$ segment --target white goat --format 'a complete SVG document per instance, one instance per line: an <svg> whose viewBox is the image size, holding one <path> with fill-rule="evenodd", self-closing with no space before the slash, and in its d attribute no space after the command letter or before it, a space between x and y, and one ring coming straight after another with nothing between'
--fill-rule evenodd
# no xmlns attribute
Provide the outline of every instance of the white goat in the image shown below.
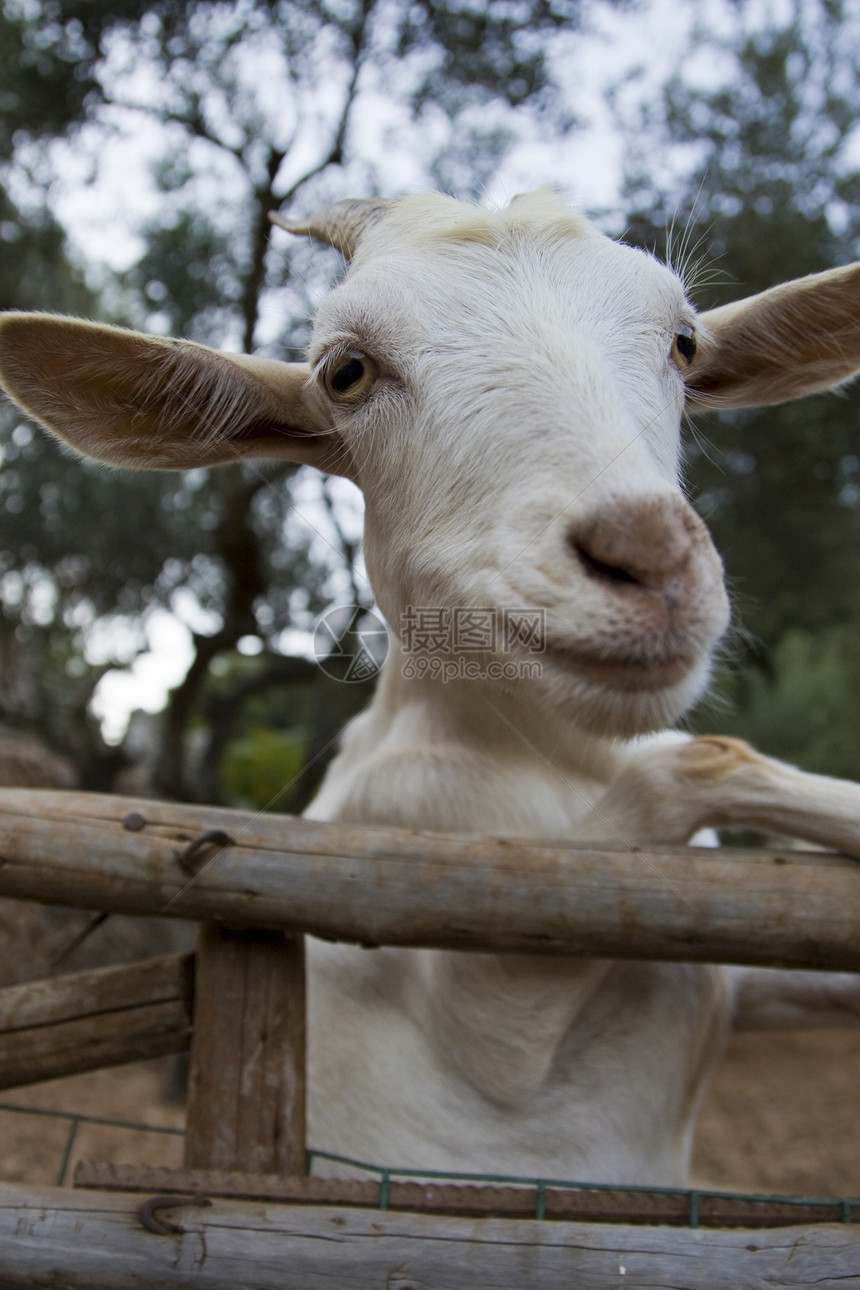
<svg viewBox="0 0 860 1290"><path fill-rule="evenodd" d="M8 314L0 327L0 370L11 398L81 452L123 467L194 467L252 457L288 458L353 478L366 494L366 566L394 637L375 700L351 725L310 814L317 819L517 836L683 843L705 825L747 824L785 832L860 856L860 787L792 770L731 739L659 734L702 694L728 614L719 558L679 486L679 429L683 407L777 403L832 386L860 369L860 265L816 275L697 317L676 276L649 256L606 238L549 192L538 192L492 213L437 196L339 204L293 230L329 241L353 260L349 275L318 310L308 366L217 353L199 346L50 316ZM310 943L310 1137L315 1147L391 1165L659 1184L684 1182L696 1108L730 1023L753 1027L793 1019L812 1025L860 1017L860 990L853 976L723 969L709 966L358 948ZM419 609L447 631L457 609L480 609L481 640L435 639L430 660L472 661L471 676L416 675L403 634Z"/></svg>

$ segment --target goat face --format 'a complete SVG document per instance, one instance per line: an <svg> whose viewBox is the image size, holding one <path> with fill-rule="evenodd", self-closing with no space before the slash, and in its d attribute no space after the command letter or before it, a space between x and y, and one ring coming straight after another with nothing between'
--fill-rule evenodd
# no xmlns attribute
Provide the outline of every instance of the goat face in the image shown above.
<svg viewBox="0 0 860 1290"><path fill-rule="evenodd" d="M536 696L600 733L627 734L658 727L685 710L707 681L710 655L728 620L720 563L704 526L685 501L679 486L679 436L684 390L682 346L692 351L695 320L677 277L649 256L611 241L540 193L495 216L472 214L446 199L409 199L364 234L347 281L326 300L317 317L310 357L316 380L366 496L366 559L380 605L395 632L421 608L493 611L496 630L486 634L482 662L504 664L504 675L518 675L517 662L538 662L527 671ZM504 627L522 614L540 627L523 642Z"/></svg>

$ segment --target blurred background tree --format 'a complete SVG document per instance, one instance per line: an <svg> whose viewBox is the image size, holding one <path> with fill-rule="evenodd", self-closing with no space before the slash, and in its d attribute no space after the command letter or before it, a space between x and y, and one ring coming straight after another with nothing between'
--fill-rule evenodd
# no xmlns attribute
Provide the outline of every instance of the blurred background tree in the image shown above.
<svg viewBox="0 0 860 1290"><path fill-rule="evenodd" d="M267 211L283 205L304 212L344 196L436 186L465 197L481 195L523 140L540 157L554 140L558 157L582 133L583 91L574 55L602 20L617 44L628 20L663 22L659 6L573 0L141 0L95 5L82 0L2 0L0 19L0 307L65 309L234 349L298 357L315 304L341 268L338 255L269 233ZM372 604L359 552L360 507L350 486L279 465L131 476L74 461L6 409L3 413L0 482L0 720L38 730L56 749L74 755L86 787L112 787L127 755L105 741L97 715L105 680L143 654L167 612L186 625L191 645L147 753L152 789L161 795L299 809L312 790L343 720L367 700L367 684L341 685L307 660L307 639L321 610L333 603ZM651 39L648 66L616 73L611 98L624 148L618 200L601 216L605 228L681 261L701 307L857 257L859 173L855 164L860 16L857 3L799 0L771 10L725 0L676 25L677 64L655 89ZM860 761L856 698L860 499L857 397L849 393L764 411L698 418L689 438L688 482L723 551L741 622L713 702L695 722L735 730L812 768L857 775ZM123 221L102 219L103 255L87 254L56 211L57 173L85 197L104 155L126 148L129 178ZM588 176L555 170L529 179L569 184L588 202Z"/></svg>
<svg viewBox="0 0 860 1290"><path fill-rule="evenodd" d="M580 3L446 4L428 0L262 0L155 0L99 6L77 0L3 1L0 31L3 90L0 306L83 312L228 348L299 357L314 304L340 269L339 256L270 241L269 210L296 202L308 210L354 191L373 192L381 186L375 159L392 135L408 135L421 181L479 188L514 133L513 109L560 120L540 37L578 19ZM192 654L183 678L170 693L150 762L154 790L164 796L241 799L295 809L307 798L338 728L366 700L368 684L339 685L290 648L297 629L306 633L331 599L369 606L372 598L358 558L356 504L343 501L348 485L313 483L288 465L269 464L180 474L125 476L73 460L6 409L0 484L0 646L5 662L0 718L40 730L54 746L74 755L88 788L112 785L123 758L105 744L93 713L92 696L104 673L144 651L156 610L171 610L191 629ZM52 162L64 142L94 175L100 150L131 123L154 144L150 212L127 222L139 245L127 272L86 278L51 214ZM274 718L286 728L280 742L263 736ZM286 764L294 771L269 790Z"/></svg>
<svg viewBox="0 0 860 1290"><path fill-rule="evenodd" d="M860 244L860 183L855 128L860 84L860 11L855 3L797 0L768 23L748 16L751 6L737 5L735 26L718 37L702 17L693 32L690 56L664 86L660 102L634 105L623 126L628 146L624 190L627 236L677 262L699 306L712 306L765 289L777 282L854 261ZM687 475L690 491L724 558L738 626L712 700L694 716L698 730L718 725L811 769L860 776L860 473L860 390L849 388L841 397L827 394L778 407L696 417L688 442ZM687 161L683 192L656 184L647 159L667 149Z"/></svg>

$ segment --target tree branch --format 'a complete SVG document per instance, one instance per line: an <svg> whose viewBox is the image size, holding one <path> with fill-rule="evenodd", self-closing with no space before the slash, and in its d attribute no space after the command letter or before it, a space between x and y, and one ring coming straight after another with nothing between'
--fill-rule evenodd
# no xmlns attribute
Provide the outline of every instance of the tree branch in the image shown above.
<svg viewBox="0 0 860 1290"><path fill-rule="evenodd" d="M246 353L253 353L256 326L259 316L260 300L265 282L265 264L271 226L268 219L268 211L277 203L273 193L273 187L277 174L286 155L285 151L271 147L267 160L267 174L266 183L256 187L254 191L254 208L251 238L251 266L245 281L241 302L243 321L243 348Z"/></svg>
<svg viewBox="0 0 860 1290"><path fill-rule="evenodd" d="M321 487L321 495L330 522L335 531L343 560L348 574L353 599L352 603L357 606L369 606L368 597L359 590L356 574L355 565L360 543L350 541L346 536L341 525L330 491L328 479L323 479Z"/></svg>
<svg viewBox="0 0 860 1290"><path fill-rule="evenodd" d="M199 138L228 153L241 163L244 169L243 149L229 144L212 132L206 124L198 105L197 110L192 113L184 113L164 109L157 106L120 100L115 100L116 106L125 109L138 112L155 118L162 124L178 124L185 128L192 136Z"/></svg>
<svg viewBox="0 0 860 1290"><path fill-rule="evenodd" d="M292 184L280 198L279 205L283 206L289 203L303 186L329 166L334 164L341 165L343 160L343 148L351 114L357 94L358 81L369 42L370 19L378 0L362 0L361 13L350 35L353 68L331 147L325 157L311 167Z"/></svg>
<svg viewBox="0 0 860 1290"><path fill-rule="evenodd" d="M223 626L209 637L193 633L194 658L182 682L170 692L164 715L161 757L157 774L156 791L168 798L182 800L192 795L185 760L185 739L192 713L212 662L219 654L234 647L240 638L257 631L254 602L265 593L267 585L260 542L250 520L250 508L258 492L269 483L268 478L258 473L247 479L238 468L220 471L218 477L224 510L214 535L214 544L228 574Z"/></svg>
<svg viewBox="0 0 860 1290"><path fill-rule="evenodd" d="M257 186L254 191L255 212L252 231L251 264L242 298L243 330L243 347L246 353L253 352L256 327L259 316L260 298L265 280L265 260L270 230L268 215L270 209L289 203L301 187L329 166L342 164L344 142L356 96L361 67L368 47L370 19L377 0L363 0L360 17L350 33L352 53L352 72L331 146L327 154L300 176L279 199L274 192L276 177L289 150L271 148L268 156L266 183Z"/></svg>

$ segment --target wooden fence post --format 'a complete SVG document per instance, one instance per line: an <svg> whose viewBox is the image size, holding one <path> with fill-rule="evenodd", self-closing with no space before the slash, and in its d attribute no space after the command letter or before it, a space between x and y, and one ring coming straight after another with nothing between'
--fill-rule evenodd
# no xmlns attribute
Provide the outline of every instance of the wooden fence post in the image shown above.
<svg viewBox="0 0 860 1290"><path fill-rule="evenodd" d="M306 1072L304 939L274 931L241 931L215 924L202 925L196 957L194 1025L191 1053L185 1162L187 1168L241 1170L254 1173L299 1175L305 1172L306 1130L305 1126Z"/></svg>

